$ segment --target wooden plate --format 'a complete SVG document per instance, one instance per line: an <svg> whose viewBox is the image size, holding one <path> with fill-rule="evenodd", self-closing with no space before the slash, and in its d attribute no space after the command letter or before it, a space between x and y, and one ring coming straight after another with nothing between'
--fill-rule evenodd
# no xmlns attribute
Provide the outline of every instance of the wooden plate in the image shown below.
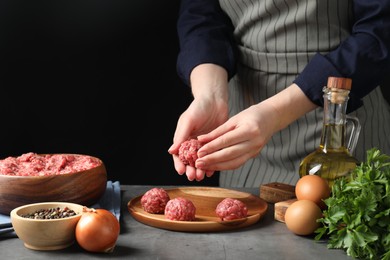
<svg viewBox="0 0 390 260"><path fill-rule="evenodd" d="M128 202L128 209L131 215L138 221L147 225L168 230L190 232L215 232L236 229L246 227L255 223L264 215L269 205L262 199L249 193L228 189L213 187L178 187L180 188L166 189L171 199L178 197L184 197L191 200L194 204L196 208L196 217L195 221L174 221L166 219L164 214L150 214L143 210L140 202L142 195L134 198ZM248 217L240 219L228 221L221 221L216 215L215 210L218 203L228 197L238 199L245 203L248 208Z"/></svg>

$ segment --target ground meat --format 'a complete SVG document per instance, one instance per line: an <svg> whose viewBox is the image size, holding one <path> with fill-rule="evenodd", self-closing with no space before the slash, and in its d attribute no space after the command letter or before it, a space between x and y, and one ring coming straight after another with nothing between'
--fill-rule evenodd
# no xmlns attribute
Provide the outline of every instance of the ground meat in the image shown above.
<svg viewBox="0 0 390 260"><path fill-rule="evenodd" d="M0 175L27 176L39 176L56 175L72 173L92 169L102 164L102 162L97 158L85 155L69 154L40 155L30 152L17 157L7 157L6 159L0 160Z"/></svg>
<svg viewBox="0 0 390 260"><path fill-rule="evenodd" d="M176 197L178 198L171 199L167 204L165 208L165 217L170 220L185 221L191 221L195 220L196 209L194 204L193 204L191 200L184 198L180 197Z"/></svg>
<svg viewBox="0 0 390 260"><path fill-rule="evenodd" d="M165 207L167 203L170 199L169 194L164 189L155 187L149 190L141 197L141 205L144 210L149 213L155 214L164 213Z"/></svg>
<svg viewBox="0 0 390 260"><path fill-rule="evenodd" d="M220 202L217 206L215 211L217 215L222 221L227 220L232 220L246 217L248 213L247 205L238 199L226 198Z"/></svg>
<svg viewBox="0 0 390 260"><path fill-rule="evenodd" d="M198 158L197 154L198 150L202 147L203 144L201 143L196 139L191 139L182 143L179 149L179 157L182 162L186 165L190 165L194 167L195 166L195 162Z"/></svg>

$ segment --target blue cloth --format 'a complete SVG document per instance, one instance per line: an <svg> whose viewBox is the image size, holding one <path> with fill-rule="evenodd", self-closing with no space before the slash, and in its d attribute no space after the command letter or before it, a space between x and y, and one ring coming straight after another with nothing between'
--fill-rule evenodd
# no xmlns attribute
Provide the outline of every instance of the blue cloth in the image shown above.
<svg viewBox="0 0 390 260"><path fill-rule="evenodd" d="M110 211L115 215L118 220L120 219L121 195L120 189L120 185L119 181L111 182L113 181L107 181L107 186L105 192L98 202L90 207L95 209L100 208L106 209ZM0 214L0 239L8 238L17 237L12 227L10 216L6 215Z"/></svg>
<svg viewBox="0 0 390 260"><path fill-rule="evenodd" d="M97 203L91 206L91 208L102 208L110 211L116 216L118 220L120 219L121 197L120 189L120 185L119 181L111 182L113 181L108 181L106 190L104 194Z"/></svg>

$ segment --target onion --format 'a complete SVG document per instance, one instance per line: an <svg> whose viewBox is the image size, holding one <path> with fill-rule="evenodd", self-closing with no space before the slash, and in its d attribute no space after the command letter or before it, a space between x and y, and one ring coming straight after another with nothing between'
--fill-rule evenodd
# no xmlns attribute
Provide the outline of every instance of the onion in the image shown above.
<svg viewBox="0 0 390 260"><path fill-rule="evenodd" d="M110 253L114 250L120 231L120 225L118 219L110 211L103 209L95 209L84 207L82 215L76 226L75 234L76 240L81 247L86 250L91 252Z"/></svg>

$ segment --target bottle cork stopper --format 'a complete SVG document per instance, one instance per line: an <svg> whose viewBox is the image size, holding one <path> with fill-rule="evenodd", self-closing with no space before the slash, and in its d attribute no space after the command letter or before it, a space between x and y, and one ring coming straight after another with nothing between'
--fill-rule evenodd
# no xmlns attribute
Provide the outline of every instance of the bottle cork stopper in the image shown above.
<svg viewBox="0 0 390 260"><path fill-rule="evenodd" d="M351 90L352 83L352 79L348 78L338 77L328 77L327 87L329 88L333 88L342 89Z"/></svg>
<svg viewBox="0 0 390 260"><path fill-rule="evenodd" d="M353 80L349 78L335 77L328 77L328 81L327 86L328 90L330 90L330 101L333 103L337 104L341 104L345 102L348 98L349 91L351 90L352 81Z"/></svg>

